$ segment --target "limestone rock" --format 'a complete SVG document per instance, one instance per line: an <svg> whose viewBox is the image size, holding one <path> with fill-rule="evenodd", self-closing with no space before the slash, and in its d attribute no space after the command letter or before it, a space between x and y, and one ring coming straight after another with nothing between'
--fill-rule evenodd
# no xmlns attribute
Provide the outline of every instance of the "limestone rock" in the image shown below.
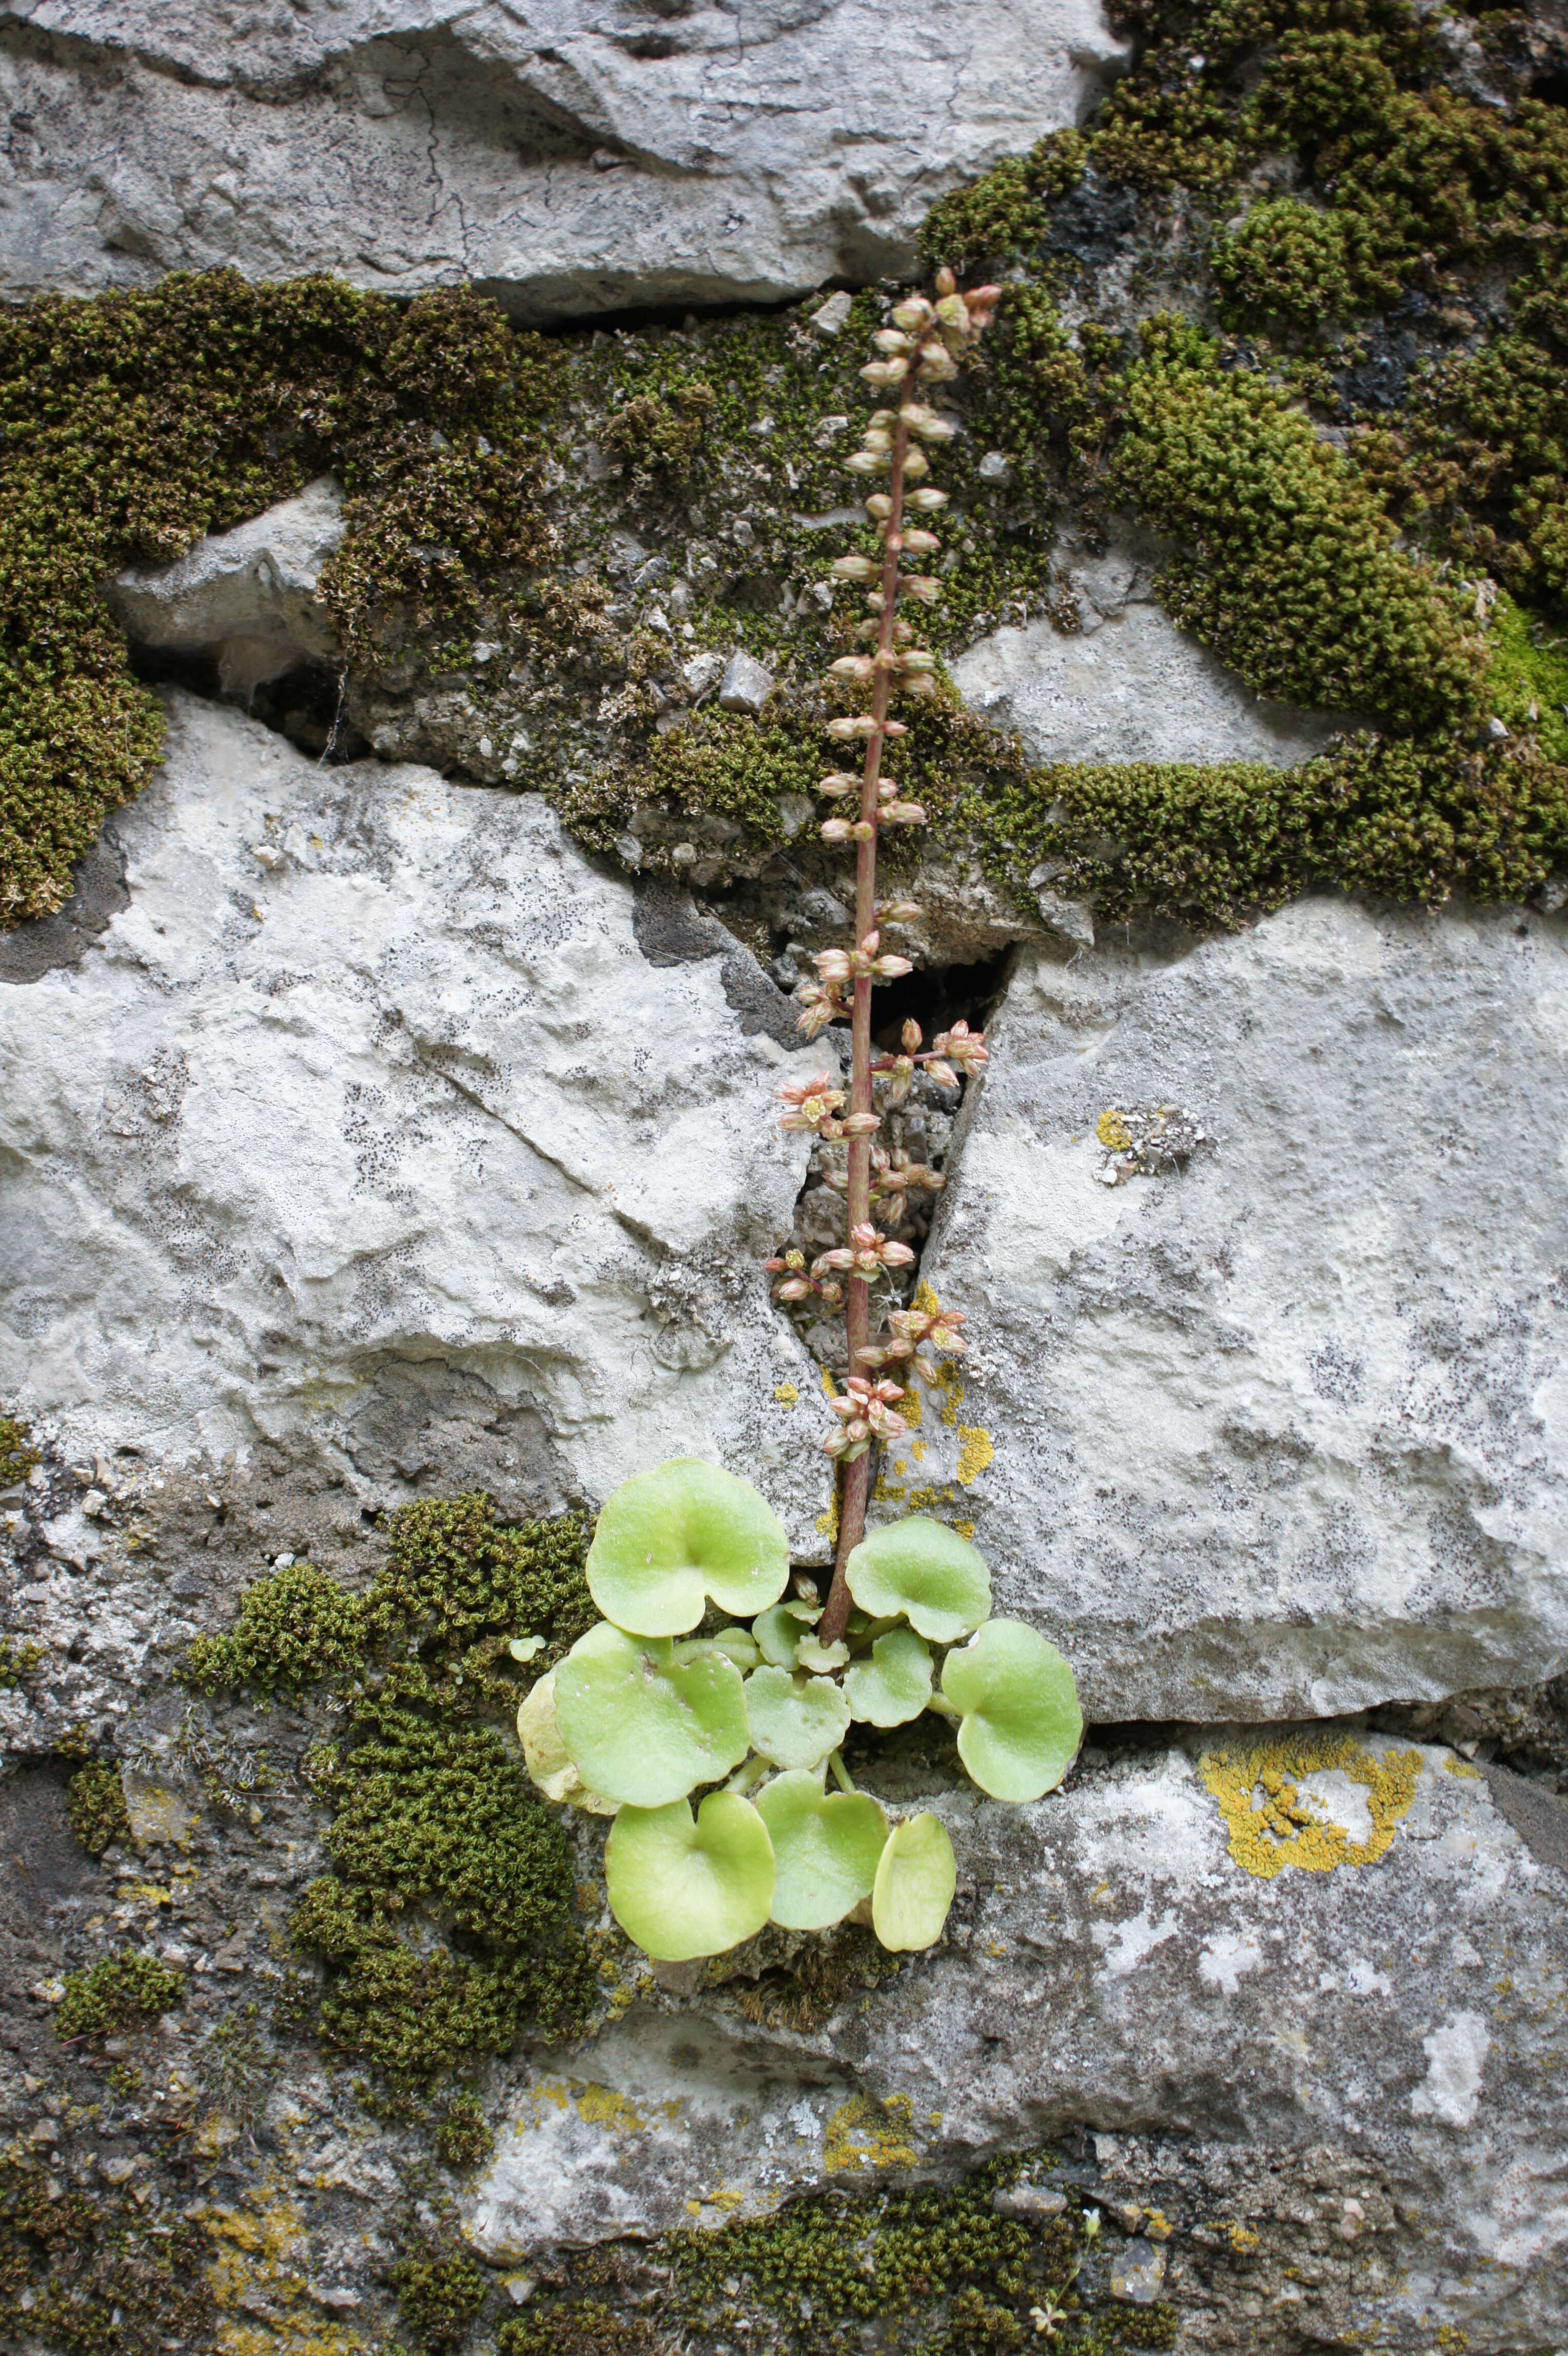
<svg viewBox="0 0 1568 2356"><path fill-rule="evenodd" d="M130 903L72 970L0 989L7 1251L0 1276L0 1393L92 1453L132 1445L155 1462L231 1459L267 1435L316 1451L352 1489L382 1495L438 1471L445 1488L516 1483L526 1424L546 1494L598 1500L633 1470L682 1451L722 1458L765 1488L804 1552L821 1555L828 1475L812 1444L826 1419L811 1360L768 1306L757 1263L789 1230L806 1148L779 1139L771 1091L796 1064L784 1001L722 926L644 955L632 887L589 866L539 798L453 785L413 766L321 768L236 712L172 693L167 766L121 821Z"/></svg>
<svg viewBox="0 0 1568 2356"><path fill-rule="evenodd" d="M133 640L165 650L214 655L223 691L243 692L307 662L330 660L338 652L335 637L318 594L322 569L341 541L342 493L333 478L322 476L298 495L229 531L203 538L182 558L166 566L146 569L127 568L108 584L107 601Z"/></svg>
<svg viewBox="0 0 1568 2356"><path fill-rule="evenodd" d="M1045 2194L1069 2183L1101 2204L1103 2237L1081 2287L1176 2299L1211 2346L1323 2344L1350 2325L1364 2342L1430 2347L1445 2326L1490 2347L1553 2344L1568 2318L1559 2252L1568 2229L1559 2177L1568 2088L1539 2055L1559 2016L1568 1969L1568 1882L1509 1826L1481 1776L1446 1751L1322 1732L1281 1742L1263 1730L1197 1754L1158 1749L1112 1766L1099 1755L1063 1794L1016 1811L958 1791L902 1800L937 1808L955 1841L961 1893L945 1944L865 2000L858 1989L814 2032L760 2025L741 1979L683 2006L652 1986L583 2055L570 2090L548 2065L516 2101L510 2126L468 2206L469 2233L494 2263L564 2238L595 2239L769 2210L790 2190L826 2182L843 2191L953 2171L991 2152L1066 2140L1086 2117L1097 2129L1089 2154L1041 2177ZM1245 2320L1273 2240L1287 2218L1295 2239L1284 2336L1260 2340ZM1294 1816L1260 1832L1263 1772L1288 1790Z"/></svg>
<svg viewBox="0 0 1568 2356"><path fill-rule="evenodd" d="M211 0L13 0L0 38L0 91L15 129L0 166L0 281L8 294L144 283L170 269L234 264L253 279L328 269L392 294L471 280L533 317L677 302L779 298L840 275L861 283L912 265L918 222L941 193L1051 130L1078 122L1128 51L1093 0L748 0L743 21L729 5L679 6L640 0L609 12L582 0L545 0L525 11L505 0L335 0L331 7L236 13Z"/></svg>
<svg viewBox="0 0 1568 2356"><path fill-rule="evenodd" d="M1067 573L1081 619L1077 632L1064 633L1047 618L1001 629L968 648L952 665L952 678L970 704L998 726L1017 732L1034 761L1083 763L1250 761L1286 767L1316 753L1347 720L1342 714L1309 713L1256 697L1237 676L1168 616L1152 594L1155 551L1143 537L1123 531L1101 557L1079 556Z"/></svg>
<svg viewBox="0 0 1568 2356"><path fill-rule="evenodd" d="M1393 912L1322 896L1299 903L1245 933L1175 954L1108 944L1063 964L1025 950L990 1035L993 1059L963 1122L923 1270L943 1302L967 1312L979 1345L888 1478L889 1511L926 1497L970 1520L995 1576L999 1607L1036 1618L1072 1655L1091 1719L1306 1717L1551 1678L1568 1662L1568 1398L1562 1373L1568 1332L1561 1285L1568 1224L1552 1154L1500 1109L1558 1102L1568 1056L1568 927L1513 911Z"/></svg>

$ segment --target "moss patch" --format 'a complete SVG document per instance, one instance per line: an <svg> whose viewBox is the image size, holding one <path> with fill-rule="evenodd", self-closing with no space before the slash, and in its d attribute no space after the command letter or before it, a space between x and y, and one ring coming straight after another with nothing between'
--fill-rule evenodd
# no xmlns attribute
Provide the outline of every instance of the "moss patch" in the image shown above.
<svg viewBox="0 0 1568 2356"><path fill-rule="evenodd" d="M210 2322L210 2298L203 2274L208 2247L197 2226L177 2216L171 2222L108 2189L96 2186L91 2195L65 2187L42 2168L13 2152L0 2157L0 2338L70 2356L152 2356L174 2343L202 2346Z"/></svg>
<svg viewBox="0 0 1568 2356"><path fill-rule="evenodd" d="M67 1814L73 1834L89 1855L97 1858L116 1840L130 1844L132 1834L120 1772L113 1764L89 1762L72 1776L67 1791Z"/></svg>
<svg viewBox="0 0 1568 2356"><path fill-rule="evenodd" d="M306 1564L274 1572L247 1591L234 1632L192 1646L187 1674L207 1691L241 1683L262 1694L326 1685L340 1730L310 1756L311 1783L331 1815L325 1839L333 1869L310 1885L294 1913L293 1937L328 1966L318 2017L328 2047L371 2064L403 2099L486 2053L506 2051L526 2025L549 2037L580 2026L592 1993L587 1952L576 1924L571 1851L563 1829L530 1786L510 1724L526 1684L506 1649L514 1634L543 1633L551 1643L529 1676L548 1665L595 1618L583 1576L585 1529L575 1516L511 1527L499 1522L485 1496L419 1502L389 1517L387 1563L361 1598ZM447 2111L454 2154L476 2154L483 2120Z"/></svg>
<svg viewBox="0 0 1568 2356"><path fill-rule="evenodd" d="M152 1957L132 1950L124 1950L116 1955L101 1959L87 1973L69 1975L53 2019L57 2036L63 2042L82 2036L99 2036L143 2025L177 2008L184 1999L185 1981L183 1974Z"/></svg>
<svg viewBox="0 0 1568 2356"><path fill-rule="evenodd" d="M24 1482L31 1471L40 1461L38 1451L30 1446L27 1426L16 1419L0 1415L0 1487L10 1487Z"/></svg>

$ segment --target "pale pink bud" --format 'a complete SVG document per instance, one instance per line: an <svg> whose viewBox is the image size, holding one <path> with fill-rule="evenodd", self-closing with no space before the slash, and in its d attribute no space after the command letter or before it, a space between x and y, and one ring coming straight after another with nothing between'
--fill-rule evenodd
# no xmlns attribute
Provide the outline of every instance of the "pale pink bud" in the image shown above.
<svg viewBox="0 0 1568 2356"><path fill-rule="evenodd" d="M837 798L858 794L860 790L860 780L845 773L835 772L819 781L819 791L832 798Z"/></svg>
<svg viewBox="0 0 1568 2356"><path fill-rule="evenodd" d="M903 670L910 674L935 672L938 657L926 649L909 648L899 656L897 659Z"/></svg>
<svg viewBox="0 0 1568 2356"><path fill-rule="evenodd" d="M875 387L892 388L900 384L908 373L910 363L907 357L901 356L870 363L863 367L859 372L863 380Z"/></svg>
<svg viewBox="0 0 1568 2356"><path fill-rule="evenodd" d="M894 954L878 957L875 961L874 970L878 977L886 980L901 978L914 969L911 959Z"/></svg>
<svg viewBox="0 0 1568 2356"><path fill-rule="evenodd" d="M928 1385L935 1387L942 1383L944 1377L941 1370L934 1361L918 1356L911 1362L908 1371Z"/></svg>
<svg viewBox="0 0 1568 2356"><path fill-rule="evenodd" d="M884 822L894 825L924 825L927 821L926 807L911 801L896 801L885 807L880 813Z"/></svg>
<svg viewBox="0 0 1568 2356"><path fill-rule="evenodd" d="M872 342L881 351L890 355L908 352L912 348L910 333L893 327L878 329L873 334Z"/></svg>
<svg viewBox="0 0 1568 2356"><path fill-rule="evenodd" d="M875 830L871 822L863 819L854 824L851 830L851 838L858 842L874 839Z"/></svg>
<svg viewBox="0 0 1568 2356"><path fill-rule="evenodd" d="M904 899L878 905L878 916L883 923L902 926L919 921L924 912L918 904ZM919 1045L918 1023L915 1027L917 1034L915 1044ZM907 1023L905 1043L908 1047L908 1031L909 1027Z"/></svg>
<svg viewBox="0 0 1568 2356"><path fill-rule="evenodd" d="M906 680L903 683L903 691L907 696L918 700L933 700L938 692L938 685L935 678L932 674L921 673Z"/></svg>
<svg viewBox="0 0 1568 2356"><path fill-rule="evenodd" d="M935 273L935 284L939 297L950 296L957 289L957 280L950 267L942 264Z"/></svg>
<svg viewBox="0 0 1568 2356"><path fill-rule="evenodd" d="M906 298L894 307L891 316L897 327L912 335L919 333L930 324L933 315L931 305L923 296L916 295Z"/></svg>
<svg viewBox="0 0 1568 2356"><path fill-rule="evenodd" d="M907 723L888 719L883 725L883 734L890 739L900 739L909 733Z"/></svg>
<svg viewBox="0 0 1568 2356"><path fill-rule="evenodd" d="M880 474L888 471L890 462L886 455L863 449L853 454L843 462L846 470L864 476Z"/></svg>
<svg viewBox="0 0 1568 2356"><path fill-rule="evenodd" d="M820 829L820 839L826 843L836 844L845 842L853 838L852 821L840 818L832 818L822 822Z"/></svg>
<svg viewBox="0 0 1568 2356"><path fill-rule="evenodd" d="M883 1264L890 1268L901 1268L914 1266L917 1256L913 1248L907 1245L891 1239L883 1239L880 1255Z"/></svg>
<svg viewBox="0 0 1568 2356"><path fill-rule="evenodd" d="M901 1033L901 1044L907 1055L913 1055L920 1048L922 1042L922 1033L920 1024L911 1017L904 1023Z"/></svg>
<svg viewBox="0 0 1568 2356"><path fill-rule="evenodd" d="M929 486L920 486L908 494L909 505L923 512L935 512L948 503L948 494L940 488Z"/></svg>
<svg viewBox="0 0 1568 2356"><path fill-rule="evenodd" d="M874 420L867 427L863 435L862 447L879 453L888 453L892 447L893 438L886 426L878 425ZM887 412L878 412L880 416Z"/></svg>
<svg viewBox="0 0 1568 2356"><path fill-rule="evenodd" d="M955 289L943 294L935 306L937 319L942 328L954 327L966 332L969 325L967 305Z"/></svg>
<svg viewBox="0 0 1568 2356"><path fill-rule="evenodd" d="M847 981L851 973L851 959L848 952L841 948L829 948L817 953L814 958L819 976L824 983L832 985Z"/></svg>
<svg viewBox="0 0 1568 2356"><path fill-rule="evenodd" d="M881 1125L881 1117L875 1112L849 1114L840 1125L843 1133L845 1137L855 1139L875 1134Z"/></svg>
<svg viewBox="0 0 1568 2356"><path fill-rule="evenodd" d="M933 383L950 381L959 374L958 361L939 343L931 342L921 346L918 372L926 381Z"/></svg>
<svg viewBox="0 0 1568 2356"><path fill-rule="evenodd" d="M904 473L907 480L917 480L926 476L929 470L929 462L923 451L912 446L906 453L904 463Z"/></svg>
<svg viewBox="0 0 1568 2356"><path fill-rule="evenodd" d="M891 500L887 494L879 492L868 496L865 503L867 513L874 521L884 522L891 514Z"/></svg>
<svg viewBox="0 0 1568 2356"><path fill-rule="evenodd" d="M864 657L847 656L837 659L829 666L829 675L845 680L866 680L873 677L875 666L873 659Z"/></svg>
<svg viewBox="0 0 1568 2356"><path fill-rule="evenodd" d="M832 562L832 573L838 579L860 582L872 582L879 575L880 568L875 560L861 554L848 554L838 558Z"/></svg>
<svg viewBox="0 0 1568 2356"><path fill-rule="evenodd" d="M854 1256L854 1251L840 1246L821 1255L813 1261L811 1273L816 1276L840 1269L846 1270L853 1267Z"/></svg>
<svg viewBox="0 0 1568 2356"><path fill-rule="evenodd" d="M809 1280L803 1277L792 1277L772 1287L774 1300L794 1301L811 1298L813 1289Z"/></svg>
<svg viewBox="0 0 1568 2356"><path fill-rule="evenodd" d="M845 715L830 720L826 724L826 733L836 739L843 740L871 737L877 733L877 723L868 715Z"/></svg>
<svg viewBox="0 0 1568 2356"><path fill-rule="evenodd" d="M899 588L903 594L927 605L935 604L940 594L940 585L935 577L921 575L905 575L900 578Z"/></svg>
<svg viewBox="0 0 1568 2356"><path fill-rule="evenodd" d="M939 551L942 542L934 535L919 529L907 529L901 536L904 548L916 553L930 553Z"/></svg>
<svg viewBox="0 0 1568 2356"><path fill-rule="evenodd" d="M862 938L859 945L862 954L865 956L874 955L879 946L879 934L874 929L870 929Z"/></svg>
<svg viewBox="0 0 1568 2356"><path fill-rule="evenodd" d="M958 1085L957 1075L950 1066L939 1058L933 1058L927 1063L927 1074L935 1085L944 1088L955 1088Z"/></svg>

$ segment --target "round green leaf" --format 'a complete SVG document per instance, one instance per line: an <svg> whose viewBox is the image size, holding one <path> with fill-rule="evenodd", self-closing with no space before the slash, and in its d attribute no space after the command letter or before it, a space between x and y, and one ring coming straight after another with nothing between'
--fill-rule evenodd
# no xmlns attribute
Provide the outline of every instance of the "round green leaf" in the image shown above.
<svg viewBox="0 0 1568 2356"><path fill-rule="evenodd" d="M723 1777L746 1756L749 1746L745 1690L740 1673L724 1654L714 1649L688 1661L660 1657L660 1648L640 1643L603 1622L575 1646L555 1670L555 1706L564 1746L586 1783L607 1797L648 1809L682 1799L695 1785Z"/></svg>
<svg viewBox="0 0 1568 2356"><path fill-rule="evenodd" d="M554 1701L554 1672L539 1678L525 1697L517 1713L517 1728L530 1777L547 1798L557 1803L567 1802L596 1814L613 1814L619 1804L590 1790L585 1783L561 1734Z"/></svg>
<svg viewBox="0 0 1568 2356"><path fill-rule="evenodd" d="M949 1526L920 1515L875 1532L851 1551L846 1567L847 1582L854 1601L875 1618L902 1614L920 1634L940 1644L953 1644L979 1626L990 1611L990 1575L979 1553Z"/></svg>
<svg viewBox="0 0 1568 2356"><path fill-rule="evenodd" d="M716 1651L725 1655L744 1673L757 1665L762 1655L749 1630L741 1627L726 1626L717 1630L711 1636L696 1637L676 1646L676 1657L682 1659L693 1658L706 1651Z"/></svg>
<svg viewBox="0 0 1568 2356"><path fill-rule="evenodd" d="M938 1817L924 1812L897 1824L889 1837L877 1867L873 1895L873 1921L876 1937L885 1947L896 1951L924 1949L940 1938L956 1889L956 1866L950 1840Z"/></svg>
<svg viewBox="0 0 1568 2356"><path fill-rule="evenodd" d="M828 1678L792 1675L786 1669L770 1665L757 1669L745 1682L745 1697L752 1746L763 1757L784 1769L810 1769L820 1765L842 1742L850 1722L849 1708L839 1687Z"/></svg>
<svg viewBox="0 0 1568 2356"><path fill-rule="evenodd" d="M768 1922L775 1883L774 1856L765 1823L750 1802L733 1793L718 1791L702 1800L694 1819L684 1799L659 1808L623 1807L611 1828L606 1854L607 1886L612 1912L625 1933L651 1957L679 1963L722 1952L754 1935Z"/></svg>
<svg viewBox="0 0 1568 2356"><path fill-rule="evenodd" d="M957 1739L961 1759L975 1783L993 1796L1017 1804L1034 1801L1058 1783L1080 1746L1083 1724L1070 1665L1059 1651L1033 1627L1001 1619L988 1622L966 1646L948 1654L942 1675L942 1694L962 1713Z"/></svg>
<svg viewBox="0 0 1568 2356"><path fill-rule="evenodd" d="M816 1673L828 1673L845 1666L851 1658L850 1648L842 1639L829 1645L823 1645L812 1633L801 1638L796 1648L796 1663L800 1667Z"/></svg>
<svg viewBox="0 0 1568 2356"><path fill-rule="evenodd" d="M822 1617L822 1607L797 1601L778 1603L757 1616L751 1630L764 1660L774 1666L789 1667L794 1665L796 1645L805 1632Z"/></svg>
<svg viewBox="0 0 1568 2356"><path fill-rule="evenodd" d="M772 1842L777 1871L770 1919L784 1928L820 1930L839 1921L873 1890L878 1862L887 1837L886 1820L877 1802L864 1794L826 1794L813 1773L787 1772L769 1782L755 1803Z"/></svg>
<svg viewBox="0 0 1568 2356"><path fill-rule="evenodd" d="M748 1618L778 1601L789 1580L789 1545L786 1531L760 1495L746 1482L700 1460L680 1459L626 1483L611 1495L599 1516L586 1564L587 1585L605 1618L635 1635L682 1635L700 1624L709 1598L731 1616Z"/></svg>
<svg viewBox="0 0 1568 2356"><path fill-rule="evenodd" d="M874 1642L870 1661L854 1664L844 1676L844 1689L852 1719L889 1729L914 1719L926 1708L931 1696L932 1657L927 1644L909 1628L891 1630Z"/></svg>

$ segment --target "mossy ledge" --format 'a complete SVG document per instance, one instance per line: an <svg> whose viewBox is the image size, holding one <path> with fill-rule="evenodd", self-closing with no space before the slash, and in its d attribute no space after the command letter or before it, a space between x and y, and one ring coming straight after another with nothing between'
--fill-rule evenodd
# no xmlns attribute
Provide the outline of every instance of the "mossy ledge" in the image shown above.
<svg viewBox="0 0 1568 2356"><path fill-rule="evenodd" d="M1358 715L1349 746L1276 780L1240 767L1023 770L1015 750L946 707L919 718L903 760L945 843L966 842L1022 900L1042 858L1105 904L1230 923L1315 884L1418 898L1527 896L1568 862L1561 693L1568 546L1561 235L1568 221L1568 125L1529 91L1531 51L1511 18L1478 20L1488 93L1475 97L1473 47L1404 0L1133 0L1142 57L1084 131L1061 134L936 207L923 232L926 255L1008 275L987 363L961 396L936 642L950 653L1005 621L1073 615L1053 551L1063 514L1088 534L1124 512L1165 534L1165 603L1260 693ZM826 662L853 643L853 616L821 580L848 496L841 458L865 397L855 373L887 296L859 294L839 335L816 333L809 305L780 314L553 337L514 334L495 306L466 291L395 303L320 278L257 287L222 272L81 302L47 301L0 319L1 910L12 919L56 907L106 811L136 792L159 757L161 711L130 669L98 584L120 562L162 561L332 469L346 486L348 533L323 586L342 648L341 714L365 745L489 783L539 787L594 849L716 890L801 851ZM758 719L712 712L690 675L696 657L743 644L769 660L778 691Z"/></svg>

